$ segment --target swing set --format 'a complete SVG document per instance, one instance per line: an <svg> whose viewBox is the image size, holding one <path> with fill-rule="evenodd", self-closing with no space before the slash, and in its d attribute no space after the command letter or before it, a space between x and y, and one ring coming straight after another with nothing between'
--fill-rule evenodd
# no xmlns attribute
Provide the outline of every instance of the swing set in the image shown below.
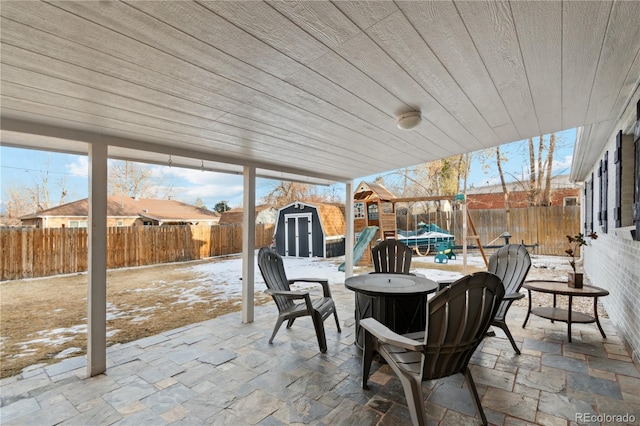
<svg viewBox="0 0 640 426"><path fill-rule="evenodd" d="M467 240L475 240L486 265L487 259L483 248L466 206L464 195L459 194L454 197L450 196L437 196L407 197L397 198L380 184L361 182L354 194L354 230L357 236L376 227L377 241L389 238L398 239L415 250L417 254L424 256L431 250L436 250L438 244L443 243L447 244L443 250L452 253L454 248L461 247L455 245L452 224L455 219L451 211L447 212L448 218L438 224L416 224L414 219L414 229L410 230L406 223L406 231L397 229L396 203L409 203L443 201L451 202L462 210L462 227L463 273L466 273ZM361 261L368 265L371 261L368 250L363 250ZM370 247L376 240L375 236L370 235L371 239L365 243ZM440 210L440 217L446 212ZM468 225L471 232L468 232Z"/></svg>
<svg viewBox="0 0 640 426"><path fill-rule="evenodd" d="M438 209L436 213L439 217L439 225L444 225L444 228L432 223L428 225L423 222L417 223L417 215L414 211L414 230L409 230L409 207L407 210L406 231L396 230L396 238L412 248L419 256L425 256L433 249L437 250L435 261L439 263L446 263L448 259L455 258L454 250L455 246L453 231L455 227L455 216L453 210L445 211ZM462 234L463 270L466 270L466 263L468 240L475 240L486 266L488 261L470 214L466 206L464 195L459 193L452 200L450 196L446 197L440 196L410 197L397 198L390 200L394 205L394 212L396 203L409 203L441 201L452 202L452 207L459 207L462 212ZM431 212L428 212L428 218L431 223ZM442 221L442 214L446 216ZM389 231L384 234L389 235Z"/></svg>

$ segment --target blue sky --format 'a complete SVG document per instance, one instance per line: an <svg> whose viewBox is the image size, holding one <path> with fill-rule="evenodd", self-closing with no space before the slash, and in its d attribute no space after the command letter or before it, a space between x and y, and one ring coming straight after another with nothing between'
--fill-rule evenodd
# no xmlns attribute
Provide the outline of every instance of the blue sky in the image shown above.
<svg viewBox="0 0 640 426"><path fill-rule="evenodd" d="M65 180L68 191L65 201L68 202L87 197L88 189L88 181L87 177L88 165L87 157L42 151L20 149L0 146L0 173L2 204L6 198L6 188L27 187L42 183L44 176L48 178L51 199L55 205L60 196L59 191L61 180ZM172 198L192 204L199 198L211 209L218 201L225 200L233 207L240 206L242 202L243 176L217 173L163 166L152 166L154 179L166 188L159 188L161 193L171 190ZM508 159L503 165L510 180L521 179L528 163L528 154L526 142L516 142L501 146L503 153ZM557 144L553 171L553 175L569 173L575 138L575 129L557 133ZM468 184L476 186L499 183L499 177L493 159L489 170L484 170L478 160L472 163ZM257 198L262 197L272 189L278 182L265 179L258 179ZM362 180L373 180L375 175L356 180L356 185ZM344 194L344 186L339 184L338 193ZM382 174L388 179L393 178L387 174Z"/></svg>

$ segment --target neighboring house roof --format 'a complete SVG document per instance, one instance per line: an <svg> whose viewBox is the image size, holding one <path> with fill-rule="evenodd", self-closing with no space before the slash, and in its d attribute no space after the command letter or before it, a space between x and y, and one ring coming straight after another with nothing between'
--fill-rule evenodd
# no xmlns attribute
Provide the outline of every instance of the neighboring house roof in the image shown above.
<svg viewBox="0 0 640 426"><path fill-rule="evenodd" d="M268 205L258 205L255 209L256 218L256 222L269 223L275 223L275 218L277 215L277 209L272 206ZM221 214L219 223L220 225L237 224L242 223L243 211L242 207L238 207L227 211ZM267 214L266 210L272 210L271 214ZM268 221L263 218L268 218ZM261 217L264 220L260 220Z"/></svg>
<svg viewBox="0 0 640 426"><path fill-rule="evenodd" d="M570 181L570 175L566 174L567 175L561 175L553 176L551 180L552 189L577 189L582 186ZM478 187L468 188L467 195L478 194L503 193L503 189L501 184L495 184L491 185L487 185ZM508 182L506 185L509 192L513 192L526 191L528 188L529 182L525 180L524 181Z"/></svg>
<svg viewBox="0 0 640 426"><path fill-rule="evenodd" d="M216 212L194 206L174 200L144 199L136 199L126 196L109 196L107 200L107 216L114 217L145 217L163 222L176 221L192 222L205 221L216 221L220 215ZM86 217L88 213L88 199L83 199L21 217L22 220L49 217Z"/></svg>
<svg viewBox="0 0 640 426"><path fill-rule="evenodd" d="M381 184L370 182L366 182L362 181L358 186L354 194L354 200L359 200L373 198L377 198L381 200L388 201L397 197L392 193L385 187Z"/></svg>

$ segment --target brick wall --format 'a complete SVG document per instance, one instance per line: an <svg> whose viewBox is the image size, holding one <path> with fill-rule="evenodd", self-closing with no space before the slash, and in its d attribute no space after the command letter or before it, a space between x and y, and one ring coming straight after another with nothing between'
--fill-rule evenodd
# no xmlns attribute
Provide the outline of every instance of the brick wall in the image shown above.
<svg viewBox="0 0 640 426"><path fill-rule="evenodd" d="M467 204L469 209L505 209L504 194L500 192L493 193L467 194ZM563 188L561 189L554 189L551 194L551 206L564 206L564 197L574 197L580 199L580 188ZM529 206L528 194L524 192L518 191L510 193L510 202L511 208L525 208Z"/></svg>
<svg viewBox="0 0 640 426"><path fill-rule="evenodd" d="M627 240L610 234L599 234L599 238L591 243L592 245L584 249L584 264L585 272L594 285L607 289L611 294L601 299L609 316L618 329L622 332L633 351L635 360L640 363L640 242Z"/></svg>

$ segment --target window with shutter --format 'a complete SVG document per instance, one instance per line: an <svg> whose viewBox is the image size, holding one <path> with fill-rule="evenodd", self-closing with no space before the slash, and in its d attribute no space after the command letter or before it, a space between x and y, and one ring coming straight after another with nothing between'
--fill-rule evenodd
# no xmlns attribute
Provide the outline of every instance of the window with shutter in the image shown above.
<svg viewBox="0 0 640 426"><path fill-rule="evenodd" d="M583 232L586 236L588 233L588 181L587 183L586 181L583 190L583 195L584 215Z"/></svg>
<svg viewBox="0 0 640 426"><path fill-rule="evenodd" d="M614 153L614 162L616 166L615 173L616 173L615 188L615 204L613 212L616 229L622 226L622 130L620 130L616 137L616 149Z"/></svg>
<svg viewBox="0 0 640 426"><path fill-rule="evenodd" d="M635 157L634 166L635 164L634 195L633 219L635 224L634 240L640 241L640 101L637 102L637 120L635 126L634 137Z"/></svg>
<svg viewBox="0 0 640 426"><path fill-rule="evenodd" d="M601 181L602 185L601 193L602 207L602 231L607 234L608 230L608 151L606 151L603 161L603 170L602 172L603 176Z"/></svg>
<svg viewBox="0 0 640 426"><path fill-rule="evenodd" d="M598 169L599 185L599 197L598 220L598 224L601 228L604 233L608 233L607 224L607 203L608 181L608 150L605 154L604 159L600 160L600 164Z"/></svg>
<svg viewBox="0 0 640 426"><path fill-rule="evenodd" d="M602 192L603 186L603 160L600 160L599 169L598 167L599 189L599 193L598 220L598 225L601 226L603 225L603 190Z"/></svg>
<svg viewBox="0 0 640 426"><path fill-rule="evenodd" d="M593 231L593 172L590 180L585 183L584 192L584 215L585 219L584 226L584 234L587 235Z"/></svg>

